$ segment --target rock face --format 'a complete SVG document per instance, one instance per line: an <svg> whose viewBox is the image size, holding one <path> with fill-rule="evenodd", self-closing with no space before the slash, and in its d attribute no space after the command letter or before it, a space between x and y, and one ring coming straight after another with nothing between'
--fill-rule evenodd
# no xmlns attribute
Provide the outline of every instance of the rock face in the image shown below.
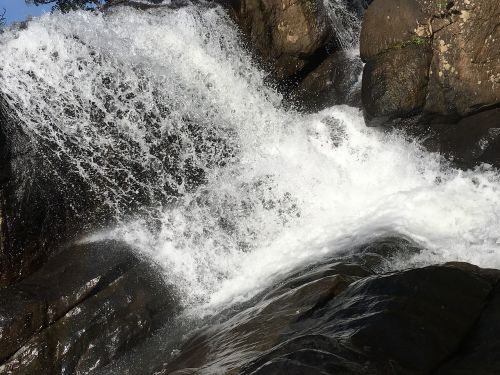
<svg viewBox="0 0 500 375"><path fill-rule="evenodd" d="M395 259L403 261L421 250L404 239L386 238L357 247L337 256L297 270L241 306L233 307L205 321L177 324L174 319L181 313L176 296L151 265L138 259L126 246L116 242L106 242L75 246L50 259L44 267L15 286L0 289L0 299L11 302L0 305L0 373L5 374L53 374L66 373L89 374L197 374L230 373L246 375L289 374L441 374L494 374L500 371L499 351L500 271L483 269L464 263L453 263L393 272L383 271Z"/></svg>
<svg viewBox="0 0 500 375"><path fill-rule="evenodd" d="M286 374L424 374L434 372L441 374L459 374L464 369L474 369L475 374L491 374L500 371L500 362L494 357L500 343L496 331L499 317L495 315L498 309L500 271L482 269L462 263L440 265L397 272L380 273L384 263L393 256L408 257L420 250L404 240L390 238L362 246L346 254L300 270L262 293L236 314L221 317L192 335L179 350L174 360L149 360L147 366L127 367L129 374L177 374L234 373L249 375ZM108 366L107 373L120 373Z"/></svg>
<svg viewBox="0 0 500 375"><path fill-rule="evenodd" d="M126 246L115 242L105 242L73 247L54 257L40 270L16 285L0 290L1 301L10 301L0 306L0 374L34 374L87 373L110 362L148 337L176 313L178 309L176 298L151 265L138 259Z"/></svg>
<svg viewBox="0 0 500 375"><path fill-rule="evenodd" d="M0 287L17 281L27 276L39 268L53 251L66 240L88 230L87 225L98 222L99 210L93 210L96 206L85 186L70 173L66 173L62 170L54 171L47 164L47 159L42 156L43 150L37 149L31 140L25 135L20 124L4 99L0 95ZM71 195L64 190L62 178L67 186L71 186Z"/></svg>
<svg viewBox="0 0 500 375"><path fill-rule="evenodd" d="M433 30L432 45L434 52L430 68L429 85L425 111L450 116L456 115L463 117L500 103L500 29L498 25L500 17L500 2L492 0L475 1L465 0L457 0L449 11L451 15L445 20L433 20L431 24Z"/></svg>
<svg viewBox="0 0 500 375"><path fill-rule="evenodd" d="M247 35L252 46L265 63L270 66L275 77L279 80L283 80L296 74L308 64L313 63L318 56L326 54L325 47L332 37L332 30L329 25L327 12L321 0L294 1L268 0L241 0L234 8L234 15L243 32Z"/></svg>
<svg viewBox="0 0 500 375"><path fill-rule="evenodd" d="M360 20L367 5L367 1L343 0L325 3L321 0L284 1L280 0L242 0L229 2L232 16L241 29L251 49L257 58L270 73L271 80L276 83L285 96L296 104L298 108L308 111L321 109L338 104L359 105L359 94L352 91L359 75L362 64L357 57L352 56L348 57L347 49L351 48L357 38Z"/></svg>
<svg viewBox="0 0 500 375"><path fill-rule="evenodd" d="M374 65L387 73L383 82L389 90L403 89L402 96L408 97L416 94L420 98L411 106L405 105L405 98L399 107L396 102L391 111L385 110L392 116L399 117L401 113L408 113L416 109L421 109L430 114L452 117L462 117L500 103L500 31L497 26L500 15L500 4L493 0L478 2L463 0L451 2L434 2L422 0L399 0L395 3L382 0L372 4L366 12L363 22L361 37L361 57L369 65L365 71L366 81L372 81L377 71ZM378 88L367 84L363 89L363 96L368 118L384 117L382 99L373 93ZM404 81L390 78L398 73L399 68L405 70L405 63L414 63L414 69L401 73L408 78L409 84L416 90L404 90ZM409 50L420 47L423 57L415 61ZM418 83L410 76L413 71L421 79Z"/></svg>
<svg viewBox="0 0 500 375"><path fill-rule="evenodd" d="M461 166L471 167L487 159L492 160L492 148L498 136L494 130L500 126L499 112L490 111L488 115L477 117L479 112L491 110L500 105L500 30L497 23L500 18L500 4L495 0L476 1L470 0L444 1L414 0L403 0L391 1L379 0L371 4L364 16L361 35L361 57L366 64L363 75L362 96L366 119L371 126L405 124L399 119L419 116L416 120L405 123L431 124L439 148L461 162ZM488 150L478 151L474 142L479 138L488 139ZM459 137L475 139L468 145L462 144ZM451 144L460 144L459 148L451 150ZM480 123L485 116L488 126ZM451 135L457 129L460 136ZM491 156L480 157L485 152ZM423 125L421 133L427 131Z"/></svg>
<svg viewBox="0 0 500 375"><path fill-rule="evenodd" d="M353 106L360 106L360 78L363 68L362 64L358 57L344 51L338 51L333 53L322 62L320 66L306 76L294 90L292 95L298 106L307 111L315 112L330 106L340 104L347 104Z"/></svg>

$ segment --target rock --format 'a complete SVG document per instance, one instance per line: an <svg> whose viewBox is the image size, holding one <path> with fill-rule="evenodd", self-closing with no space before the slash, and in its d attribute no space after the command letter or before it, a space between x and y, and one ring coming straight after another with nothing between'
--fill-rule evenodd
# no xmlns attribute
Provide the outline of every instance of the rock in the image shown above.
<svg viewBox="0 0 500 375"><path fill-rule="evenodd" d="M500 17L500 3L495 0L472 1L456 0L453 9L455 13L448 17L448 24L441 28L433 21L433 48L434 52L430 69L428 93L425 108L426 112L442 115L463 117L500 103L500 29L497 24Z"/></svg>
<svg viewBox="0 0 500 375"><path fill-rule="evenodd" d="M359 58L348 52L340 51L333 53L324 60L318 68L309 73L293 92L292 96L301 108L307 111L315 112L334 105L343 104L347 104L353 106L360 106L360 92L358 83L363 69L363 65Z"/></svg>
<svg viewBox="0 0 500 375"><path fill-rule="evenodd" d="M270 77L287 99L299 109L307 111L317 111L336 104L360 105L357 83L362 64L350 51L358 37L360 20L368 3L363 0L340 0L326 3L320 0L281 1L273 0L242 0L238 2L231 2L231 13L257 56L267 70L271 73Z"/></svg>
<svg viewBox="0 0 500 375"><path fill-rule="evenodd" d="M500 108L496 108L488 111L484 111L477 114L466 117L453 125L444 125L440 127L439 132L441 147L441 152L454 162L458 166L465 169L472 168L476 165L486 163L495 166L500 166Z"/></svg>
<svg viewBox="0 0 500 375"><path fill-rule="evenodd" d="M233 14L236 21L263 62L270 67L275 78L281 81L296 74L307 65L316 62L317 56L325 53L324 49L331 37L331 29L328 22L328 17L322 1L318 0L288 1L274 0L241 0L237 4L233 3Z"/></svg>
<svg viewBox="0 0 500 375"><path fill-rule="evenodd" d="M103 210L94 209L96 205L84 184L76 178L74 173L49 168L47 159L43 155L40 145L36 148L33 141L27 137L14 113L3 97L0 97L0 286L9 285L29 275L41 266L52 252L65 241L80 235L99 222L105 223ZM61 178L65 178L65 183L71 187L71 195L62 186ZM42 164L46 168L39 168Z"/></svg>
<svg viewBox="0 0 500 375"><path fill-rule="evenodd" d="M454 355L441 365L435 373L439 375L494 374L500 369L500 359L497 354L500 350L500 328L498 324L494 324L500 315L500 285L497 280L495 287L490 294L488 301L475 325L473 333Z"/></svg>
<svg viewBox="0 0 500 375"><path fill-rule="evenodd" d="M466 0L449 1L401 0L394 2L380 0L370 6L364 16L361 35L361 56L366 63L363 75L363 89L362 100L368 126L393 126L406 128L412 135L426 139L432 150L441 149L464 166L472 167L486 159L494 161L494 165L498 167L498 153L493 146L495 135L484 133L485 129L493 129L491 113L484 116L489 125L481 125L466 136L468 124L483 118L473 116L480 112L492 110L500 105L500 30L497 26L500 15L500 4L494 0L478 2ZM484 158L470 154L482 154L484 150L477 150L479 137L482 148L486 147L484 142L488 143L488 156ZM469 137L471 143L460 143ZM457 131L457 136L451 133Z"/></svg>
<svg viewBox="0 0 500 375"><path fill-rule="evenodd" d="M363 19L362 18L365 12L372 0L347 0L346 3L349 10L358 16L359 19Z"/></svg>
<svg viewBox="0 0 500 375"><path fill-rule="evenodd" d="M241 312L226 319L222 318L192 336L180 349L180 354L173 360L151 369L151 373L157 371L162 374L166 374L191 368L202 368L209 373L216 368L220 371L236 371L254 359L260 354L265 353L282 344L285 336L298 317L315 308L323 305L332 298L339 295L355 281L372 276L383 263L394 256L405 257L420 250L407 241L396 238L386 238L367 245L360 246L345 254L293 272L282 282L268 289L244 306Z"/></svg>
<svg viewBox="0 0 500 375"><path fill-rule="evenodd" d="M410 45L403 48L397 48L375 57L369 60L364 67L362 85L362 99L366 119L370 120L369 125L374 126L381 125L393 118L410 116L420 110L425 104L426 93L428 78L428 67L431 57L431 49L426 45Z"/></svg>
<svg viewBox="0 0 500 375"><path fill-rule="evenodd" d="M408 44L416 37L415 30L418 24L426 21L429 17L423 12L421 1L413 0L397 0L393 1L379 0L368 8L363 18L360 39L360 55L363 61L367 62L384 52L396 49L402 49L404 45Z"/></svg>
<svg viewBox="0 0 500 375"><path fill-rule="evenodd" d="M475 323L492 288L491 284L485 280L461 270L445 267L429 267L386 275L369 277L352 284L342 293L328 302L300 316L290 328L291 333L283 338L283 343L263 355L244 369L243 374L274 374L269 370L270 364L277 362L286 366L288 373L297 372L300 367L310 367L318 373L343 370L350 374L384 374L391 373L404 374L429 373L457 348ZM321 355L326 360L318 361Z"/></svg>
<svg viewBox="0 0 500 375"><path fill-rule="evenodd" d="M500 364L495 358L500 340L496 330L487 328L498 326L498 308L500 271L482 269L462 262L387 273L383 273L383 264L393 257L409 257L419 249L403 240L393 238L374 242L339 256L290 274L278 285L271 287L246 305L237 313L226 318L224 314L191 336L180 349L176 357L150 368L143 373L169 374L210 373L220 372L247 375L290 374L398 374L419 374L432 373L437 369L439 374L465 374L478 369L478 374L491 374L500 371ZM138 370L129 374L141 374Z"/></svg>
<svg viewBox="0 0 500 375"><path fill-rule="evenodd" d="M11 302L0 307L0 364L0 372L7 374L61 373L86 373L90 370L104 365L139 343L163 325L178 309L176 298L152 266L134 256L126 246L116 242L104 242L73 247L51 258L47 264L38 271L15 286L0 289L0 299Z"/></svg>

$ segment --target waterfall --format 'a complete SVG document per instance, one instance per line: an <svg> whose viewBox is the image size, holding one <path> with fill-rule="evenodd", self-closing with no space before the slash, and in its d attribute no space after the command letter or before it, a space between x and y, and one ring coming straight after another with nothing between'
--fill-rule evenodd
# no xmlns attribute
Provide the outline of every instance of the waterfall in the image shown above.
<svg viewBox="0 0 500 375"><path fill-rule="evenodd" d="M499 267L500 180L497 171L486 166L468 172L452 169L440 156L423 150L418 143L398 134L388 134L365 126L360 110L341 105L313 114L301 114L282 105L280 93L266 84L266 75L254 63L231 20L220 6L186 6L181 8L141 11L123 7L106 14L83 12L47 15L28 23L26 27L8 30L0 35L0 90L14 111L35 150L46 158L43 167L61 175L69 173L87 186L89 191L110 209L115 224L86 239L116 238L126 241L165 268L165 277L179 288L186 306L214 308L249 298L271 282L293 268L373 238L395 234L409 238L428 249L409 261L392 263L387 268L404 268L412 265L461 260L489 267ZM57 183L71 194L62 177Z"/></svg>

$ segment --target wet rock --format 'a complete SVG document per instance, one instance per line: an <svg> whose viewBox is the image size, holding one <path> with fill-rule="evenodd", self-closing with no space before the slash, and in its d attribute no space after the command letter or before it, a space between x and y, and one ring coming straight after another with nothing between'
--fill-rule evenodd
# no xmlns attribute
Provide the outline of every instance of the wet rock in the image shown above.
<svg viewBox="0 0 500 375"><path fill-rule="evenodd" d="M496 108L488 111L484 111L477 114L466 117L458 122L457 124L441 126L439 136L441 140L441 152L449 158L460 167L468 169L482 163L486 163L493 166L500 166L500 108Z"/></svg>
<svg viewBox="0 0 500 375"><path fill-rule="evenodd" d="M428 67L431 57L431 51L428 46L410 45L404 48L391 50L368 61L364 68L362 84L362 101L364 105L365 116L371 126L381 125L394 118L410 116L420 110L425 104L426 93L428 78Z"/></svg>
<svg viewBox="0 0 500 375"><path fill-rule="evenodd" d="M493 374L499 371L500 367L500 359L497 354L500 350L500 330L498 324L494 324L500 315L500 285L497 281L476 324L472 333L462 344L455 354L439 367L435 374L444 375L456 375L475 374L482 375Z"/></svg>
<svg viewBox="0 0 500 375"><path fill-rule="evenodd" d="M104 242L71 248L54 257L41 269L15 286L0 289L0 299L13 302L3 304L0 310L0 362L4 362L0 368L0 373L11 374L56 373L86 373L92 369L102 366L139 343L164 324L178 309L175 297L156 271L153 266L136 258L126 246L115 242Z"/></svg>
<svg viewBox="0 0 500 375"><path fill-rule="evenodd" d="M5 99L0 94L0 286L9 285L29 275L41 266L50 254L63 242L88 230L92 221L99 216L96 211L95 215L90 212L95 203L82 183L75 180L74 174L54 170L50 168L40 149L26 135L17 117ZM65 184L71 187L71 195L63 190L62 174L66 177Z"/></svg>
<svg viewBox="0 0 500 375"><path fill-rule="evenodd" d="M301 269L289 275L280 283L271 287L240 308L241 312L235 315L229 311L223 314L215 321L207 324L208 328L203 329L191 337L180 349L180 354L172 360L151 370L166 374L188 368L202 369L208 373L219 371L237 371L261 354L266 353L283 344L283 340L299 317L324 305L341 294L354 282L373 275L389 259L396 256L404 257L419 251L413 244L398 238L388 238L357 247L337 257ZM272 366L273 371L284 371L288 367L279 363ZM304 365L295 371L306 371L308 366ZM358 370L359 366L354 363L352 367Z"/></svg>
<svg viewBox="0 0 500 375"><path fill-rule="evenodd" d="M325 46L331 37L332 30L329 26L327 13L322 1L317 0L297 1L257 0L242 0L237 3L232 3L234 17L259 57L270 67L273 74L278 80L283 80L297 73L323 53Z"/></svg>
<svg viewBox="0 0 500 375"><path fill-rule="evenodd" d="M315 112L334 105L341 104L347 104L353 106L360 106L360 87L359 83L361 74L364 66L358 57L348 52L338 51L329 56L314 70L305 77L294 91L292 95L300 107L308 111Z"/></svg>
<svg viewBox="0 0 500 375"><path fill-rule="evenodd" d="M494 357L500 343L496 330L487 328L498 325L498 283L500 271L483 269L463 263L457 263L386 273L383 266L389 259L409 257L419 251L417 247L403 240L392 238L365 245L315 265L309 266L289 275L279 284L270 288L243 307L239 313L207 323L207 327L197 332L184 344L175 358L151 369L147 373L173 374L196 373L237 373L246 375L289 374L413 374L437 373L448 374L465 374L478 369L480 374L496 373L500 370L499 363Z"/></svg>

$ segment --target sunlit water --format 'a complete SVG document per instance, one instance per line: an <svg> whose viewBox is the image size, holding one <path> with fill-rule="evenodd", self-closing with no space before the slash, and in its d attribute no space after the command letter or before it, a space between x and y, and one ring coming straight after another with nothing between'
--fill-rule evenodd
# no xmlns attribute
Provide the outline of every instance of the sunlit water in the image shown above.
<svg viewBox="0 0 500 375"><path fill-rule="evenodd" d="M164 267L166 278L180 289L186 306L210 310L249 298L283 274L297 266L380 236L397 234L411 239L428 249L407 263L393 263L392 268L403 268L411 265L460 260L488 267L500 267L500 181L496 171L484 167L471 173L450 169L438 155L425 152L415 143L365 127L361 111L340 105L309 116L282 107L280 95L265 83L266 77L243 48L236 28L221 8L188 6L183 9L140 12L124 7L105 16L82 12L45 16L30 23L25 30L10 30L0 36L0 87L23 124L24 130L40 152L49 153L46 169L68 165L115 214L116 227L100 231L87 240L110 238L123 239Z"/></svg>

